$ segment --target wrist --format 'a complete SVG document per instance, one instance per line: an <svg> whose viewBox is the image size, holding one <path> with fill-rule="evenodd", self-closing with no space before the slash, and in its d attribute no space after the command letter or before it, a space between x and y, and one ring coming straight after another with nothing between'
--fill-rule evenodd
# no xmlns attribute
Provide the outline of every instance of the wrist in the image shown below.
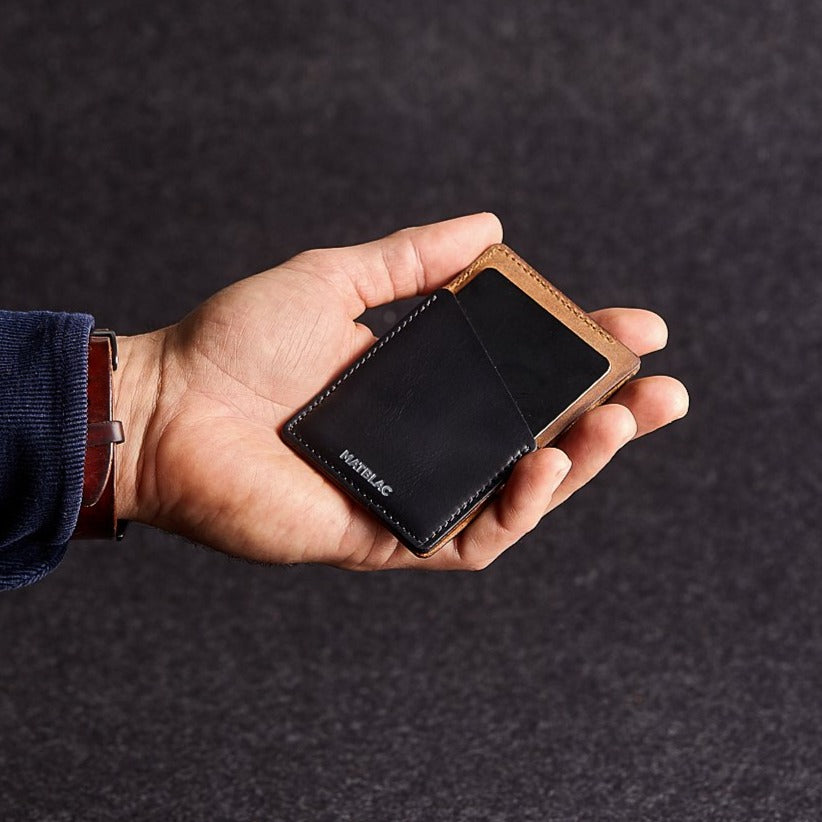
<svg viewBox="0 0 822 822"><path fill-rule="evenodd" d="M115 493L116 517L121 520L148 521L150 508L146 483L142 480L147 434L156 408L160 385L161 356L163 347L163 331L129 337L118 336L119 366L113 377L113 398L114 418L122 421L125 440L118 448L115 475Z"/></svg>

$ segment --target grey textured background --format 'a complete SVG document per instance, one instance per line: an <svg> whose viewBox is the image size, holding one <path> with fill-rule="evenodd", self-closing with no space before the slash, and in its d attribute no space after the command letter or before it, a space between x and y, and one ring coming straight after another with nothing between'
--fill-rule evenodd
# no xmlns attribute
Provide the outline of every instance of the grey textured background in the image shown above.
<svg viewBox="0 0 822 822"><path fill-rule="evenodd" d="M0 815L5 820L741 820L817 820L822 814L822 556L820 552L820 270L822 262L822 12L814 1L454 2L91 3L6 0L0 23L0 305L87 311L126 334L174 321L219 287L311 246L357 242L403 226L486 208L501 215L509 243L587 308L616 304L652 306L669 320L672 342L642 368L680 375L693 395L689 419L626 450L596 481L482 575L352 574L318 567L268 568L247 565L139 526L122 545L75 546L51 578L0 599Z"/></svg>

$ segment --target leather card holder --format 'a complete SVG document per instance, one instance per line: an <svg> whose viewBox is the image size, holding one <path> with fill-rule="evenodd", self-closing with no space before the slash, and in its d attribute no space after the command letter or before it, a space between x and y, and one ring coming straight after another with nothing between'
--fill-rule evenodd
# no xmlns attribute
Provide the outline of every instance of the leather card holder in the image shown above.
<svg viewBox="0 0 822 822"><path fill-rule="evenodd" d="M434 292L374 343L364 354L285 423L280 434L286 443L380 520L385 527L418 557L430 556L471 521L491 495L502 486L519 458L552 440L587 408L601 401L637 370L638 360L503 244L490 248L448 284ZM479 271L492 267L517 284L609 361L606 374L559 414L545 430L533 432L460 301L459 292Z"/></svg>

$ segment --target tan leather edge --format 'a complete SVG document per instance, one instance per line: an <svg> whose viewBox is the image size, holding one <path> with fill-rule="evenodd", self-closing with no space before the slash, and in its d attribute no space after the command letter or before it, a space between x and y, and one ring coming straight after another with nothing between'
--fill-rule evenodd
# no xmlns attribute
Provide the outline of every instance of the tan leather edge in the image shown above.
<svg viewBox="0 0 822 822"><path fill-rule="evenodd" d="M481 271L493 267L518 286L560 321L588 343L608 360L609 369L601 378L536 436L537 447L544 447L550 444L586 411L604 402L639 370L640 358L600 326L583 310L531 267L506 245L497 244L490 247L443 287L455 294ZM421 558L429 558L468 525L481 511L492 497L502 489L503 483L477 504L467 517L447 532L425 554L416 554Z"/></svg>

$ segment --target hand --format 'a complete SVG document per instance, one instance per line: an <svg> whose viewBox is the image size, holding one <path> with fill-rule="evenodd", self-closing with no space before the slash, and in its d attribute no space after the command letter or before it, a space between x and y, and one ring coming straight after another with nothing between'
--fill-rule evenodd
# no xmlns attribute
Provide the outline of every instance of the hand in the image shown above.
<svg viewBox="0 0 822 822"><path fill-rule="evenodd" d="M534 451L520 460L502 491L465 530L427 561L414 557L368 513L292 452L278 437L279 426L375 340L368 327L354 321L365 308L435 290L502 236L501 226L494 215L478 214L399 232L359 246L308 251L275 268L238 282L213 296L178 324L144 335L120 339L121 367L115 374L115 416L124 422L127 441L120 447L117 474L118 515L172 531L225 552L269 563L321 562L354 569L413 567L429 569L478 569L486 566L537 524L541 517L590 480L626 442L685 415L689 399L683 385L669 377L651 377L630 382L609 403L587 412L555 447ZM635 309L607 309L591 315L639 356L663 347L668 335L663 320L651 312Z"/></svg>

